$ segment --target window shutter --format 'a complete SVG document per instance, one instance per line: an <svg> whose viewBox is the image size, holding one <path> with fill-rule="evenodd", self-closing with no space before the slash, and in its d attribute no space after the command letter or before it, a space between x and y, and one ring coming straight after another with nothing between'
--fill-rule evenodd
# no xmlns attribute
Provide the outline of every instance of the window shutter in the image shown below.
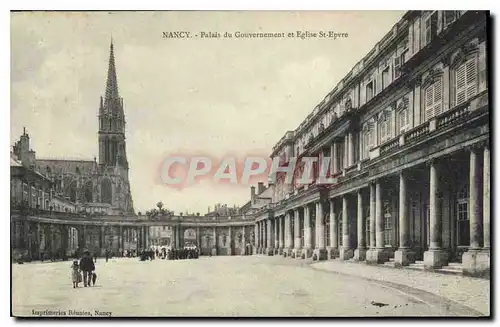
<svg viewBox="0 0 500 327"><path fill-rule="evenodd" d="M442 113L442 81L440 77L434 84L434 116L438 115Z"/></svg>
<svg viewBox="0 0 500 327"><path fill-rule="evenodd" d="M455 74L456 97L456 105L459 105L466 101L466 95L467 97L466 90L466 64L463 64L456 69Z"/></svg>
<svg viewBox="0 0 500 327"><path fill-rule="evenodd" d="M426 120L427 120L433 117L433 106L432 106L434 101L433 100L433 85L429 86L428 86L425 91L425 112Z"/></svg>
<svg viewBox="0 0 500 327"><path fill-rule="evenodd" d="M468 60L465 65L466 66L465 70L466 70L466 92L467 100L477 94L477 70L476 61L473 57L473 59Z"/></svg>

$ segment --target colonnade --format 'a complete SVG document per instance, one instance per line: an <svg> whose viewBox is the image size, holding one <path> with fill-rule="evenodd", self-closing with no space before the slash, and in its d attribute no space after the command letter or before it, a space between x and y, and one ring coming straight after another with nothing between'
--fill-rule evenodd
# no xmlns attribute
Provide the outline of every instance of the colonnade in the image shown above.
<svg viewBox="0 0 500 327"><path fill-rule="evenodd" d="M411 183L412 167L401 171L390 180L398 183L386 183L388 177L372 180L360 188L336 197L322 197L312 202L300 204L291 204L285 213L257 221L255 227L256 241L256 252L269 255L280 254L290 257L320 260L338 257L342 260L352 259L369 263L383 263L393 258L397 266L406 266L416 261L416 254L412 237L414 232L411 227L415 214L410 215L410 208L415 199L411 199L410 189L415 187ZM470 224L470 245L462 257L464 270L489 269L490 243L490 151L488 145L472 146L467 150L469 158L469 184L470 192L468 210L468 217ZM445 187L442 176L447 174L445 159L437 160L433 159L426 162L423 169L429 179L423 183L428 185L428 195L423 196L429 209L424 228L428 229L428 243L419 245L423 250L423 265L430 270L448 265L451 244L443 245L443 235L449 235L450 231L444 231L443 218L442 194ZM386 219L384 203L384 195L389 188L393 188L391 198L396 203L392 212L396 218L396 226L391 227L390 233L395 233L396 239L387 238L388 226L391 222ZM482 170L480 163L482 158Z"/></svg>

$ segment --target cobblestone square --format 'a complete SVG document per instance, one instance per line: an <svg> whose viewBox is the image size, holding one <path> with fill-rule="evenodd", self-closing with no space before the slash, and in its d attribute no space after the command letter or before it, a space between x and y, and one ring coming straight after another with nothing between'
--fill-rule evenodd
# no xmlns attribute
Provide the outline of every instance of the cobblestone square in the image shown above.
<svg viewBox="0 0 500 327"><path fill-rule="evenodd" d="M272 316L403 316L476 315L477 311L439 296L415 289L408 290L387 285L382 282L368 281L355 275L334 274L313 268L302 260L257 256L245 257L203 257L197 260L157 260L142 262L135 258L125 259L111 259L108 263L99 258L96 265L98 280L94 287L73 289L70 278L71 262L41 263L13 265L13 315L18 316L32 316L45 310L59 310L69 315L71 309L74 315L91 313L94 318L100 315L125 316Z"/></svg>

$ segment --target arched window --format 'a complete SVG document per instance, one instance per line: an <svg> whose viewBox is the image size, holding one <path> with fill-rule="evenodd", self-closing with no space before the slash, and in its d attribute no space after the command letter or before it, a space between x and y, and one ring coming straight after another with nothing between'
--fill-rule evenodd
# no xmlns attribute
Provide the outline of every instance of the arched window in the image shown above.
<svg viewBox="0 0 500 327"><path fill-rule="evenodd" d="M106 178L102 180L101 185L101 202L104 203L112 204L112 188L111 181L108 179Z"/></svg>

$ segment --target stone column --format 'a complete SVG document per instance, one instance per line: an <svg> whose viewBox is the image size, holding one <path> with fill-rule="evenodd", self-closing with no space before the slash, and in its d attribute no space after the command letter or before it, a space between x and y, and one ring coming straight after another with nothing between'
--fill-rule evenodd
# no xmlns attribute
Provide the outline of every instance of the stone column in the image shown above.
<svg viewBox="0 0 500 327"><path fill-rule="evenodd" d="M246 234L246 229L244 225L242 228L241 234L242 232L242 242L241 255L247 255L246 251L247 247Z"/></svg>
<svg viewBox="0 0 500 327"><path fill-rule="evenodd" d="M262 220L260 223L261 240L260 253L263 254L265 253L266 236L265 229L266 229L265 222L266 224L265 220Z"/></svg>
<svg viewBox="0 0 500 327"><path fill-rule="evenodd" d="M176 231L176 245L178 248L182 247L181 241L181 237L182 229L180 226L177 226Z"/></svg>
<svg viewBox="0 0 500 327"><path fill-rule="evenodd" d="M354 259L358 261L364 261L366 258L366 254L365 225L365 221L363 213L363 200L362 189L359 189L357 193L357 248L354 253Z"/></svg>
<svg viewBox="0 0 500 327"><path fill-rule="evenodd" d="M253 254L258 254L258 250L260 241L259 235L260 233L259 226L259 222L256 222L254 226L254 243L255 241L254 247Z"/></svg>
<svg viewBox="0 0 500 327"><path fill-rule="evenodd" d="M274 229L274 254L278 254L280 246L281 246L280 241L280 234L279 236L280 230L280 223L281 217L276 217L273 219Z"/></svg>
<svg viewBox="0 0 500 327"><path fill-rule="evenodd" d="M376 186L373 182L371 185L370 183L370 249L375 249L376 247L376 194Z"/></svg>
<svg viewBox="0 0 500 327"><path fill-rule="evenodd" d="M218 240L217 239L217 229L215 226L213 229L213 236L214 242L212 250L212 255L215 256L216 256L218 252L217 249Z"/></svg>
<svg viewBox="0 0 500 327"><path fill-rule="evenodd" d="M396 266L405 266L415 261L414 254L411 250L410 245L410 229L408 207L408 203L407 196L408 198L407 178L405 170L400 172L399 195L399 249L395 253L395 260Z"/></svg>
<svg viewBox="0 0 500 327"><path fill-rule="evenodd" d="M434 161L430 161L430 196L429 200L430 212L429 222L430 224L430 241L429 250L424 253L424 267L427 269L439 268L446 265L448 256L446 252L441 249L442 236L441 231L442 223L439 199L439 173L437 167L437 163Z"/></svg>
<svg viewBox="0 0 500 327"><path fill-rule="evenodd" d="M376 181L374 186L372 186L371 195L372 201L370 209L371 219L370 223L371 227L373 226L373 220L375 220L375 244L371 243L370 247L370 251L367 252L367 263L383 263L388 261L388 253L385 249L384 238L384 220L382 204L382 193L380 181ZM373 191L375 191L375 203L373 203ZM371 242L373 239L372 234L373 232L372 227L370 233L371 235Z"/></svg>
<svg viewBox="0 0 500 327"><path fill-rule="evenodd" d="M474 147L470 150L469 197L469 211L470 233L470 243L469 250L463 254L462 259L463 269L463 273L467 275L478 276L490 275L490 253L489 249L490 245L489 232L489 206L490 202L489 189L489 149L484 147L483 158L483 176L480 176L479 157L479 147ZM483 208L480 207L480 192L482 191L483 195ZM483 244L484 248L481 248L481 240L484 236ZM481 190L481 178L483 181L483 189ZM482 208L484 217L480 213Z"/></svg>
<svg viewBox="0 0 500 327"><path fill-rule="evenodd" d="M312 256L312 243L311 222L311 211L308 206L309 205L305 205L304 208L304 248L302 252L305 258L308 258Z"/></svg>
<svg viewBox="0 0 500 327"><path fill-rule="evenodd" d="M301 240L300 219L300 212L299 208L295 208L294 211L294 235L295 239L294 240L293 255L296 259L301 257Z"/></svg>
<svg viewBox="0 0 500 327"><path fill-rule="evenodd" d="M348 138L348 161L347 159L348 166L350 166L354 164L354 149L353 138L353 134L354 133L350 132L347 134Z"/></svg>
<svg viewBox="0 0 500 327"><path fill-rule="evenodd" d="M233 254L232 243L233 238L232 237L232 229L230 225L228 228L228 244L229 242L228 255L232 256L231 255Z"/></svg>
<svg viewBox="0 0 500 327"><path fill-rule="evenodd" d="M483 162L483 249L488 252L490 251L490 152L489 145L486 145L484 149Z"/></svg>
<svg viewBox="0 0 500 327"><path fill-rule="evenodd" d="M286 224L286 214L285 217L283 217L279 219L280 229L279 238L280 236L280 243L279 254L283 254L283 249L287 248L286 247L287 240L286 229L287 231ZM290 219L290 214L288 214L288 218Z"/></svg>
<svg viewBox="0 0 500 327"><path fill-rule="evenodd" d="M329 199L330 205L330 217L329 215L330 224L329 229L330 227L330 246L328 250L328 258L331 259L335 258L339 256L338 245L338 227L337 220L335 215L335 211L334 198Z"/></svg>
<svg viewBox="0 0 500 327"><path fill-rule="evenodd" d="M480 192L480 188L479 181L480 183L479 166L479 160L478 156L477 149L473 148L470 152L470 162L469 187L470 191L469 200L469 211L470 233L470 243L469 250L478 250L481 248L480 243L482 235L482 219L480 209L480 197L479 199Z"/></svg>
<svg viewBox="0 0 500 327"><path fill-rule="evenodd" d="M272 256L273 255L272 238L273 233L272 222L270 218L266 219L266 254L270 256Z"/></svg>
<svg viewBox="0 0 500 327"><path fill-rule="evenodd" d="M342 246L340 250L340 260L347 260L353 257L354 253L350 245L350 236L348 210L348 203L347 194L342 197L342 238L343 236L342 242Z"/></svg>
<svg viewBox="0 0 500 327"><path fill-rule="evenodd" d="M316 204L316 240L317 238L316 246L314 252L313 259L315 258L318 260L327 260L327 253L325 245L324 218L323 202L319 201Z"/></svg>
<svg viewBox="0 0 500 327"><path fill-rule="evenodd" d="M40 259L41 240L40 239L40 223L36 223L36 229L35 227L36 236L35 234L36 240L36 247L37 245L36 255L35 259Z"/></svg>
<svg viewBox="0 0 500 327"><path fill-rule="evenodd" d="M200 228L198 225L196 228L196 235L197 245L198 249L201 249L201 237Z"/></svg>
<svg viewBox="0 0 500 327"><path fill-rule="evenodd" d="M337 147L337 143L334 141L332 145L333 161L332 160L333 173L337 173L339 169L338 168L338 158Z"/></svg>
<svg viewBox="0 0 500 327"><path fill-rule="evenodd" d="M283 249L284 249L283 252L282 252L285 257L288 255L288 252L287 252L290 247L290 243L291 243L289 232L290 232L290 220L291 218L289 212L287 212L284 217L284 231L283 236L284 240Z"/></svg>

